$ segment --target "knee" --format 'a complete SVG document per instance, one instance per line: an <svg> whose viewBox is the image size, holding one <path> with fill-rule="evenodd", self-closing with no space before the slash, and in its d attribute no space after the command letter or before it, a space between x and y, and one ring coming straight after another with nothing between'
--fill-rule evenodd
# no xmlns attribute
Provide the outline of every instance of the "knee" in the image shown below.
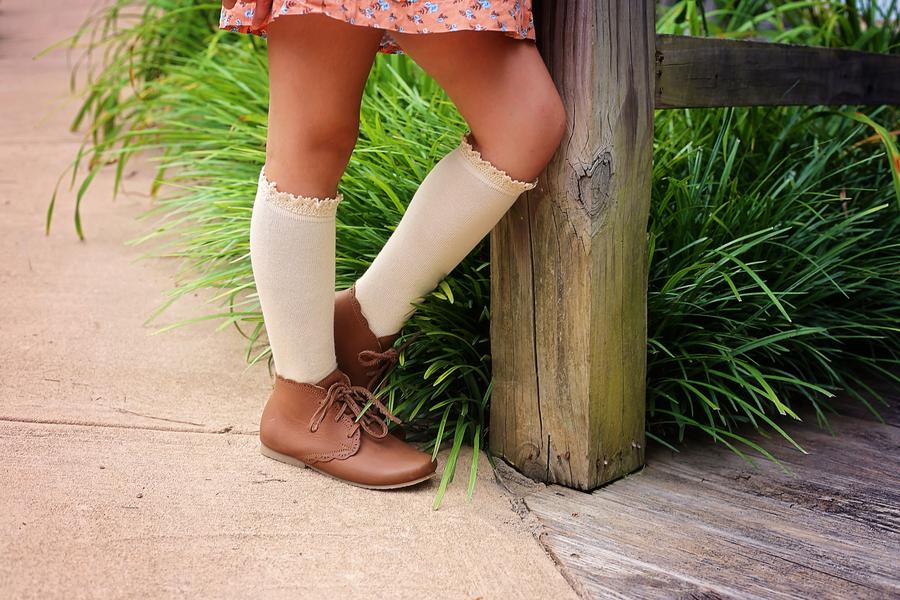
<svg viewBox="0 0 900 600"><path fill-rule="evenodd" d="M532 109L532 137L537 140L544 151L548 162L559 146L566 132L567 126L567 120L565 108L561 98L555 87L549 89L539 94Z"/></svg>
<svg viewBox="0 0 900 600"><path fill-rule="evenodd" d="M551 84L549 92L534 90L511 105L501 118L491 122L489 126L472 127L475 139L483 157L515 179L532 180L544 170L556 152L567 130L567 120L564 106L556 89Z"/></svg>
<svg viewBox="0 0 900 600"><path fill-rule="evenodd" d="M321 122L313 124L294 139L294 146L299 154L317 160L335 164L346 165L357 143L359 132L359 122L355 119L338 122Z"/></svg>
<svg viewBox="0 0 900 600"><path fill-rule="evenodd" d="M550 90L544 92L536 91L529 100L521 106L522 112L517 120L520 125L510 140L517 150L513 150L520 155L519 160L509 162L517 164L526 178L530 179L545 168L555 154L567 130L567 122L565 108L556 88L550 85ZM524 151L526 156L520 157Z"/></svg>
<svg viewBox="0 0 900 600"><path fill-rule="evenodd" d="M348 119L341 121L325 118L313 123L270 125L266 151L266 171L270 180L277 181L283 191L317 197L329 197L336 192L338 184L348 164L358 136L358 119Z"/></svg>
<svg viewBox="0 0 900 600"><path fill-rule="evenodd" d="M559 146L566 132L567 125L566 112L561 98L555 87L551 84L546 86L539 86L531 90L528 96L522 98L513 115L515 126L508 127L504 134L519 152L526 151L530 154L529 164L540 171L549 163Z"/></svg>

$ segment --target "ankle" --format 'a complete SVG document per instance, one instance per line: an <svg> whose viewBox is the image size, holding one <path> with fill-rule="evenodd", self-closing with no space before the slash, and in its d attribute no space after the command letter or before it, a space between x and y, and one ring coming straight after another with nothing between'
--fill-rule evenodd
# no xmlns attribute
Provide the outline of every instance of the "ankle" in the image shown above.
<svg viewBox="0 0 900 600"><path fill-rule="evenodd" d="M380 341L384 338L395 338L415 309L415 305L410 305L408 312L402 315L398 312L388 313L377 308L385 306L384 290L382 286L374 285L371 274L366 272L354 284L356 298L359 304L361 313L367 321L371 331Z"/></svg>

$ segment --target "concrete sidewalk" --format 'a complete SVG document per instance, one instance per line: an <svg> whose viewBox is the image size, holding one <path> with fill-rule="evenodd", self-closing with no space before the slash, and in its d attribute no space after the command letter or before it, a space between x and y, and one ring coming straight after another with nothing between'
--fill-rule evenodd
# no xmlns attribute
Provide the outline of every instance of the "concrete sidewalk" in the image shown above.
<svg viewBox="0 0 900 600"><path fill-rule="evenodd" d="M462 476L452 485L441 511L430 510L436 484L390 494L366 491L263 458L256 447L257 418L270 384L264 366L245 371L242 339L228 331L215 334L212 322L153 336L142 323L171 283L176 264L164 261L135 261L142 251L122 244L143 231L134 218L148 207L149 170L128 174L125 195L110 201L112 170L99 175L83 204L87 242L78 242L71 224L74 193L66 191L59 199L52 236L43 236L44 214L56 179L74 157L81 136L67 132L78 103L67 93L69 66L62 50L36 61L31 58L44 47L74 32L92 1L0 3L5 26L0 38L0 67L3 131L0 149L0 228L0 598L228 597L353 598L576 598L573 592L496 485L485 460L473 502L466 501ZM172 321L204 311L201 297L179 303L164 319Z"/></svg>

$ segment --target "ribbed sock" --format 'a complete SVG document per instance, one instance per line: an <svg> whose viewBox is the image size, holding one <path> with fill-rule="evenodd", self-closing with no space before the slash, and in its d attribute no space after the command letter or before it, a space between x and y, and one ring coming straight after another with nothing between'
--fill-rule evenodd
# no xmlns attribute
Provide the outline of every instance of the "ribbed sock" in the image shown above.
<svg viewBox="0 0 900 600"><path fill-rule="evenodd" d="M458 146L439 161L421 183L396 229L369 268L356 283L356 296L372 330L377 337L397 333L415 309L416 304L436 287L490 231L523 192L534 187L536 183L514 180L509 175L481 157L469 142L467 132Z"/></svg>
<svg viewBox="0 0 900 600"><path fill-rule="evenodd" d="M250 234L250 252L252 268L276 371L282 377L304 383L318 383L336 368L333 331L335 272L335 214L342 197L320 199L294 195L277 189L275 182L268 180L262 168L252 212Z"/></svg>

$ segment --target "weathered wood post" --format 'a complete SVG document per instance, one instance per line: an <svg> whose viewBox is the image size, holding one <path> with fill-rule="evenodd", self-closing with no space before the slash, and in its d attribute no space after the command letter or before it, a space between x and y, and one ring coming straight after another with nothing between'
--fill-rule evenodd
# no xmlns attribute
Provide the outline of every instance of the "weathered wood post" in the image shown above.
<svg viewBox="0 0 900 600"><path fill-rule="evenodd" d="M532 478L588 490L635 470L643 464L646 354L647 221L650 200L654 95L655 3L651 0L546 0L535 5L540 48L568 109L568 134L537 188L523 196L492 233L492 344L494 380L491 415L492 451Z"/></svg>

